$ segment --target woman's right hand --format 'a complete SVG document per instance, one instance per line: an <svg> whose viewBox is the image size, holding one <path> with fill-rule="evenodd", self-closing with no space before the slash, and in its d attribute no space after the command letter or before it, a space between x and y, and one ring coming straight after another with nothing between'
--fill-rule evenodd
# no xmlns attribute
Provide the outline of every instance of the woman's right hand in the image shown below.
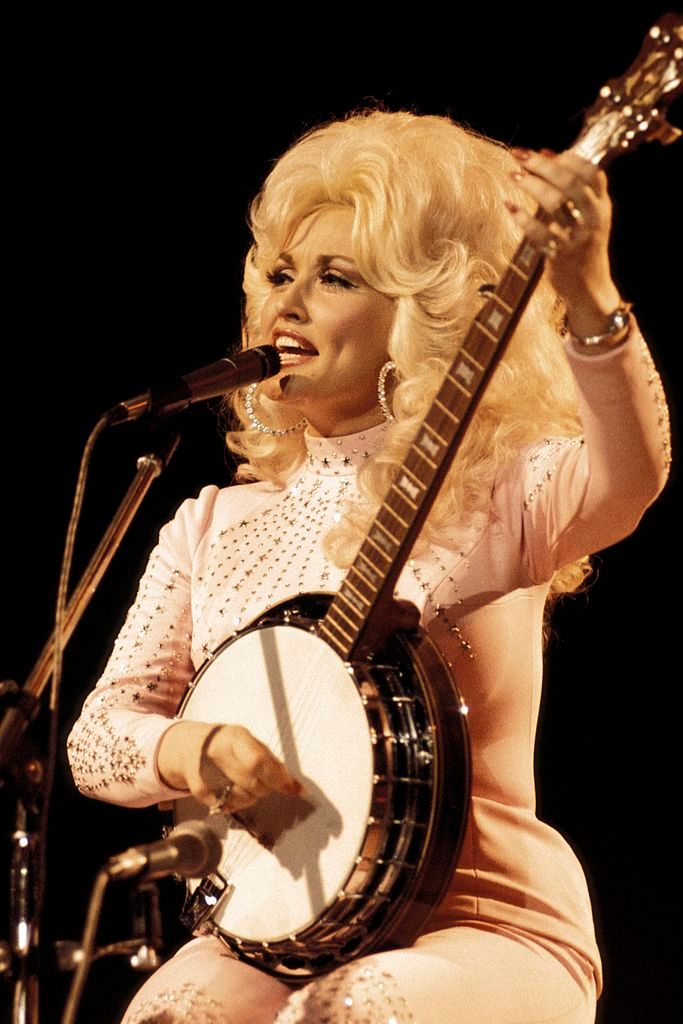
<svg viewBox="0 0 683 1024"><path fill-rule="evenodd" d="M214 806L222 793L229 787L229 797L222 802L225 812L237 811L250 806L274 790L288 796L298 796L303 790L302 784L290 774L283 762L241 725L225 725L188 721L176 722L163 736L157 753L157 766L162 781L174 789L188 790L192 796L209 807Z"/></svg>

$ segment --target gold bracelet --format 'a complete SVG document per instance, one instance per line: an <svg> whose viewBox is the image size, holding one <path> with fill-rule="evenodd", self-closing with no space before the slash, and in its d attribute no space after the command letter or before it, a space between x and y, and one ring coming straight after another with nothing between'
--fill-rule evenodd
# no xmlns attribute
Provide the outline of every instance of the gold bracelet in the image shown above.
<svg viewBox="0 0 683 1024"><path fill-rule="evenodd" d="M571 333L573 346L575 350L585 355L598 354L609 352L623 343L629 335L631 324L631 313L632 303L623 303L610 314L607 321L607 330L603 333L582 338Z"/></svg>

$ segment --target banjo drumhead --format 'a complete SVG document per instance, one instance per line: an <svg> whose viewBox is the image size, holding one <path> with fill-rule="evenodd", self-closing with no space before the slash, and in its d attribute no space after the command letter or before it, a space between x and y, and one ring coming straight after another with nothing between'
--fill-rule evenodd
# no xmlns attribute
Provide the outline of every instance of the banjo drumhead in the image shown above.
<svg viewBox="0 0 683 1024"><path fill-rule="evenodd" d="M314 922L333 901L353 870L366 832L373 790L373 751L365 710L353 678L341 658L318 636L291 625L261 626L225 644L198 674L181 707L181 718L243 725L287 764L288 770L304 784L304 796L291 798L275 792L239 814L245 826L231 817L211 816L207 818L225 845L219 871L230 887L210 916L220 929L245 941L273 941L295 934ZM176 820L180 822L206 816L207 808L190 797L176 802ZM192 880L189 888L194 889L200 880Z"/></svg>

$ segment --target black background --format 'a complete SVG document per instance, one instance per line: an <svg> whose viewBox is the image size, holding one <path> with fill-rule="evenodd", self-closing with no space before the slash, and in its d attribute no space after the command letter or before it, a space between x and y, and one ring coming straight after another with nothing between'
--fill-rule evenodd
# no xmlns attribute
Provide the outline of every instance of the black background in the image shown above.
<svg viewBox="0 0 683 1024"><path fill-rule="evenodd" d="M241 264L248 245L245 209L274 160L304 129L377 99L388 108L446 114L506 143L561 149L572 142L601 84L630 65L658 11L620 14L617 24L587 25L585 11L561 35L524 18L501 22L485 12L447 28L404 26L398 42L379 31L372 43L354 11L354 33L340 10L320 43L293 32L265 48L261 38L228 39L224 53L207 53L212 26L166 50L152 32L133 56L128 35L119 48L103 25L84 47L65 44L70 30L63 25L56 53L45 39L37 51L21 40L21 63L5 124L11 178L6 204L17 228L10 243L9 304L14 312L4 345L3 403L5 603L1 675L24 680L50 630L59 561L82 445L102 411L174 373L185 372L222 356L239 338ZM598 1019L604 1024L671 1020L680 848L674 833L680 771L675 600L679 474L675 467L666 491L633 536L598 557L599 583L556 613L538 752L539 812L569 838L585 866L592 892L607 981ZM49 886L44 931L48 939L80 937L90 885L102 860L131 844L158 838L157 811L132 811L84 799L74 792L63 753L67 730L104 664L159 528L185 496L230 477L215 409L208 404L183 417L183 443L163 478L155 484L67 652L62 700L61 742L49 852ZM612 266L623 295L632 301L670 393L677 453L680 325L680 178L683 143L642 146L609 170L615 209ZM136 425L109 431L96 448L76 555L78 574L134 473L136 457L151 446L146 426ZM114 1022L140 979L121 959L96 963L90 975L82 1019ZM106 899L100 941L128 936L127 889L121 886ZM58 1020L67 980L50 973L43 988L43 1021ZM175 919L181 891L162 883L168 945L182 941ZM0 793L4 866L12 823L13 801L7 791ZM683 125L680 100L671 111L672 122ZM32 734L44 743L40 721Z"/></svg>

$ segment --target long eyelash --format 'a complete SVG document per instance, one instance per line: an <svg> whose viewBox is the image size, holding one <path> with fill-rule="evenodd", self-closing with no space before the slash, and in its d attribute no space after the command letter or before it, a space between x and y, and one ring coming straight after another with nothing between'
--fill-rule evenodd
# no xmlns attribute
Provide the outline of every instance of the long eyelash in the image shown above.
<svg viewBox="0 0 683 1024"><path fill-rule="evenodd" d="M322 281L332 287L346 289L351 289L355 287L352 283L345 278L328 270L320 271L319 277ZM283 284L291 279L283 268L270 271L266 272L266 278L268 282L277 287Z"/></svg>
<svg viewBox="0 0 683 1024"><path fill-rule="evenodd" d="M321 279L327 278L329 283L330 283L335 287L339 287L345 289L351 289L355 287L352 283L345 278L338 275L330 271L323 271L320 275Z"/></svg>
<svg viewBox="0 0 683 1024"><path fill-rule="evenodd" d="M274 285L278 285L283 283L283 278L285 274L284 270L280 269L269 271L265 275L268 282Z"/></svg>

